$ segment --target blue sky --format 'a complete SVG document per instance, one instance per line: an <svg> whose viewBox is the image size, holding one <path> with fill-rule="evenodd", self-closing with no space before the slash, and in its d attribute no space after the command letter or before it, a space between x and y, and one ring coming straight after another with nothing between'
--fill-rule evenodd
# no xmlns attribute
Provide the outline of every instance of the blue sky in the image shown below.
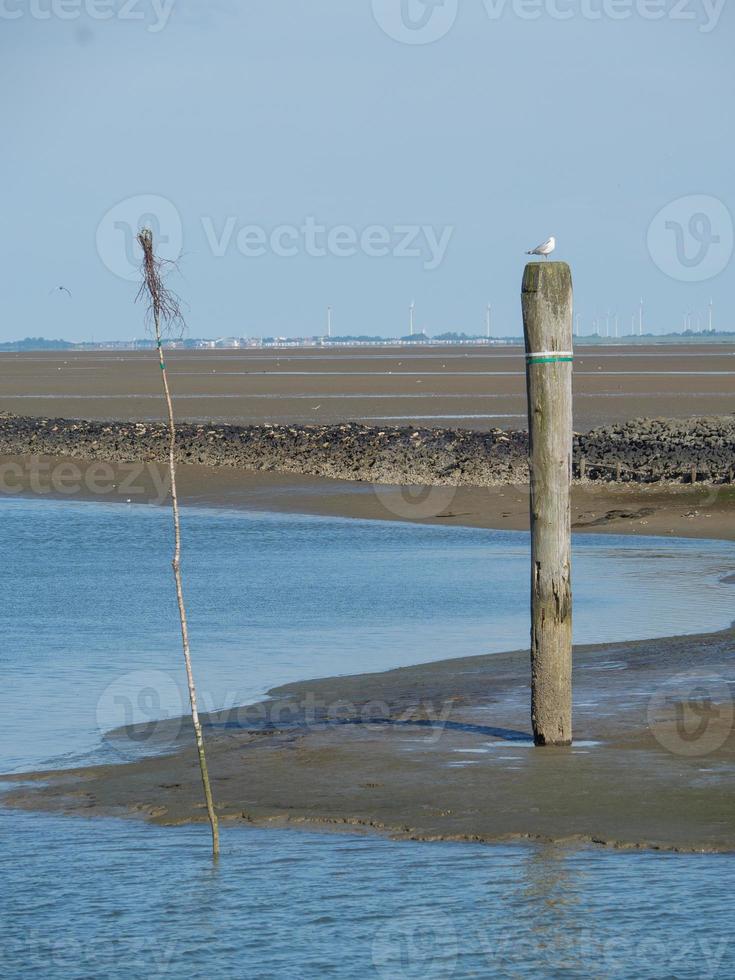
<svg viewBox="0 0 735 980"><path fill-rule="evenodd" d="M333 306L334 332L405 334L410 301L416 301L416 329L483 331L486 303L493 305L493 333L521 333L519 290L526 249L555 233L558 257L571 263L582 334L610 309L626 331L642 296L647 329L680 329L689 310L705 324L710 297L717 328L734 328L732 254L735 13L717 0L450 0L435 9L417 0L244 0L206 4L180 0L0 0L0 60L5 92L0 163L3 197L1 339L37 334L78 340L141 336L142 311L134 303L132 232L141 212L152 215L163 253L180 258L172 284L186 303L190 336L309 334L322 331L327 304ZM60 283L73 292L48 294Z"/></svg>

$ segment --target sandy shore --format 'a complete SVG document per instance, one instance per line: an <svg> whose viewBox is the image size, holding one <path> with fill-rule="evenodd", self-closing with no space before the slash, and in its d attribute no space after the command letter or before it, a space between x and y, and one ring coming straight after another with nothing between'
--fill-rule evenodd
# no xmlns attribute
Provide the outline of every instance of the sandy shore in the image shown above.
<svg viewBox="0 0 735 980"><path fill-rule="evenodd" d="M420 840L547 841L686 851L735 851L735 777L732 697L725 677L732 677L734 633L730 630L712 634L575 648L575 745L570 748L535 748L530 744L527 652L521 652L444 661L381 673L303 682L272 690L270 701L206 717L208 758L219 815L223 822L373 832ZM118 730L109 737L123 752L146 743L172 752L131 763L5 777L11 789L3 801L13 807L85 815L139 816L165 825L205 821L197 762L187 719L176 719L151 726Z"/></svg>
<svg viewBox="0 0 735 980"><path fill-rule="evenodd" d="M181 464L178 477L181 501L184 505L256 510L518 530L528 530L528 489L527 485L486 487L429 487L391 486L280 473L244 471L232 468ZM572 517L574 532L616 533L726 539L735 540L735 486L656 484L649 485L575 484L572 493ZM50 499L80 499L108 503L160 505L166 502L167 483L166 468L156 463L109 464L61 457L0 456L0 497L39 496Z"/></svg>
<svg viewBox="0 0 735 980"><path fill-rule="evenodd" d="M379 348L320 350L265 350L173 351L166 355L179 419L260 423L328 423L358 421L381 424L445 425L479 429L526 427L525 361L521 347L427 347L411 349ZM598 425L640 417L679 417L725 414L733 411L733 344L602 348L585 346L582 338L577 341L574 374L575 429L582 432ZM150 420L164 417L156 357L149 352L69 352L0 353L0 410L27 415L73 418Z"/></svg>

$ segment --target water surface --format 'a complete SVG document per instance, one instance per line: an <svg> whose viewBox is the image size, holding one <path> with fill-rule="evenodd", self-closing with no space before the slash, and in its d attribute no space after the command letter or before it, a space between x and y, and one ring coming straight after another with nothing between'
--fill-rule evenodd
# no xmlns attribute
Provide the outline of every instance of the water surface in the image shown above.
<svg viewBox="0 0 735 980"><path fill-rule="evenodd" d="M728 978L735 973L731 920L735 859L727 855L631 854L559 847L428 844L224 826L222 862L212 868L207 827L160 828L137 822L0 811L0 940L2 976L54 980L175 976L187 978L460 978L479 977ZM520 533L204 510L184 513L185 569L196 668L206 707L247 701L275 683L318 675L353 672L522 646L527 638L528 537ZM17 500L0 503L1 606L0 770L105 756L100 731L117 723L144 675L158 700L134 705L145 717L183 709L178 628L168 563L171 538L167 511L143 507ZM731 619L733 586L720 581L733 567L735 549L728 543L587 537L575 541L576 634L580 642L719 628Z"/></svg>

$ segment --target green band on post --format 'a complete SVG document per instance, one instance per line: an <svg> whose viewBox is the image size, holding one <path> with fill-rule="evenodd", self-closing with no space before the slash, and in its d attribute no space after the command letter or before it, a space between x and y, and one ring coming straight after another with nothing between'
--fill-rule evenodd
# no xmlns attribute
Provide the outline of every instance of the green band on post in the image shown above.
<svg viewBox="0 0 735 980"><path fill-rule="evenodd" d="M529 365L534 364L538 364L564 362L573 362L573 356L568 355L544 356L532 355L527 355L526 361Z"/></svg>

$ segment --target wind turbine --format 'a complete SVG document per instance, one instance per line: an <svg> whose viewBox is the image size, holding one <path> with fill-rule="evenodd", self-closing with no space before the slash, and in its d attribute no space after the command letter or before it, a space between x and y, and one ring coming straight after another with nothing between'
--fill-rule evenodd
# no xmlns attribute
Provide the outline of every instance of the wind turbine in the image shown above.
<svg viewBox="0 0 735 980"><path fill-rule="evenodd" d="M327 310L327 337L331 339L332 323L332 307L328 305Z"/></svg>
<svg viewBox="0 0 735 980"><path fill-rule="evenodd" d="M490 340L491 334L491 307L489 303L486 309L486 327L487 339Z"/></svg>
<svg viewBox="0 0 735 980"><path fill-rule="evenodd" d="M713 332L713 301L711 297L708 306L708 326L709 332Z"/></svg>
<svg viewBox="0 0 735 980"><path fill-rule="evenodd" d="M409 308L409 335L413 337L414 329L414 317L415 303L416 302L412 301Z"/></svg>

